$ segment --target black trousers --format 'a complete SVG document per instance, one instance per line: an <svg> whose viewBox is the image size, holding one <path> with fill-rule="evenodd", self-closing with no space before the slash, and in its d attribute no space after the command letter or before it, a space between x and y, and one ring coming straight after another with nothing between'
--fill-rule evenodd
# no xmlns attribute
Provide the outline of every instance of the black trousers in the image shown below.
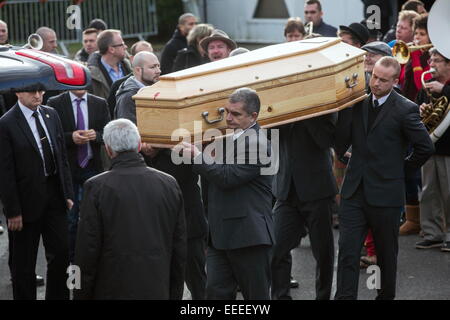
<svg viewBox="0 0 450 320"><path fill-rule="evenodd" d="M186 285L190 292L193 300L204 300L206 297L206 269L205 271L206 263L206 236L202 237L192 238L187 240L187 256L185 278Z"/></svg>
<svg viewBox="0 0 450 320"><path fill-rule="evenodd" d="M361 184L353 196L349 199L342 199L339 214L339 228L340 234L337 279L337 291L334 299L357 299L359 276L360 271L359 267L360 253L369 227L372 231L377 254L377 265L379 266L381 274L381 288L378 292L377 299L389 300L395 299L398 245L398 236L401 212L401 207L375 207L368 204L365 198L363 185Z"/></svg>
<svg viewBox="0 0 450 320"><path fill-rule="evenodd" d="M271 252L272 247L267 245L260 245L243 248L230 250L218 250L211 246L208 247L207 258L207 300L235 300L238 286L240 287L243 296L245 300L270 300L270 292L271 274L270 270Z"/></svg>
<svg viewBox="0 0 450 320"><path fill-rule="evenodd" d="M274 206L275 242L272 264L272 285L271 289L272 299L276 300L281 299L291 299L290 294L290 279L292 264L290 253L291 250L298 246L302 237L305 233L305 225L308 230L310 238L311 246L313 255L316 261L316 299L325 300L330 300L333 275L334 251L334 242L332 228L332 210L333 198L331 197L315 201L305 202L298 201L297 196L293 197L291 195L287 201L278 200Z"/></svg>
<svg viewBox="0 0 450 320"><path fill-rule="evenodd" d="M25 222L21 231L10 232L11 269L13 284L13 294L14 300L36 300L36 276L35 272L37 256L40 238L42 236L47 265L46 293L45 298L48 300L56 300L69 299L69 291L66 284L67 279L67 275L66 271L69 264L68 247L68 229L67 212L63 201L58 201L61 197L59 184L57 175L47 179L47 183L42 187L46 187L46 199L42 199L46 204L46 209L42 216L39 220L32 222Z"/></svg>

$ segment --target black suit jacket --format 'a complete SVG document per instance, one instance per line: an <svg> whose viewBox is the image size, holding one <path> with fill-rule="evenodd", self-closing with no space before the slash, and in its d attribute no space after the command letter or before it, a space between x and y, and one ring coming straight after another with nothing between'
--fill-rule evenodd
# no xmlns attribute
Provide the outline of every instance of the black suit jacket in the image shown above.
<svg viewBox="0 0 450 320"><path fill-rule="evenodd" d="M186 234L182 195L177 183L173 177L154 169L147 167L142 157L134 152L125 152L112 159L111 169L88 180L85 184L85 190L81 207L76 246L75 263L82 269L81 290L74 290L74 299L99 299L103 300L120 299L179 299L183 298L184 274L186 259Z"/></svg>
<svg viewBox="0 0 450 320"><path fill-rule="evenodd" d="M110 93L107 100L109 110L111 119L114 119L114 112L117 101L116 98L116 94L119 88L123 82L124 82L134 74L132 73L129 74L119 79L114 82L113 83L110 90Z"/></svg>
<svg viewBox="0 0 450 320"><path fill-rule="evenodd" d="M92 149L94 166L98 172L104 171L101 159L100 148L103 143L103 130L105 126L110 120L109 110L105 99L98 97L94 95L88 94L87 97L89 129L94 129L96 132L96 140L89 142ZM48 100L48 105L54 108L59 114L64 132L64 137L67 150L70 167L73 171L78 166L77 161L77 147L72 138L73 131L76 131L75 119L76 115L74 114L69 92L64 93L52 98Z"/></svg>
<svg viewBox="0 0 450 320"><path fill-rule="evenodd" d="M369 110L372 106L372 95L351 108L343 110L339 114L336 139L336 150L340 156L352 145L352 155L346 173L341 193L344 199L350 198L359 186L363 182L366 199L370 205L381 207L398 207L403 206L405 201L404 178L404 170L413 170L421 167L434 152L434 148L427 131L420 119L418 106L393 90L374 122L371 128L367 128ZM407 157L407 149L410 142L414 151Z"/></svg>
<svg viewBox="0 0 450 320"><path fill-rule="evenodd" d="M10 218L22 215L23 222L32 222L38 220L44 212L46 195L44 185L46 181L43 165L43 161L33 134L18 104L15 104L0 120L0 193L6 217ZM41 112L51 139L57 169L57 173L61 187L60 197L54 201L59 201L66 208L66 199L73 199L72 181L67 158L63 132L60 120L56 111L52 108L45 106L41 106Z"/></svg>
<svg viewBox="0 0 450 320"><path fill-rule="evenodd" d="M184 209L186 217L186 221L187 235L188 239L203 237L207 235L207 222L200 194L200 189L198 185L199 175L192 171L192 165L186 164L175 165L171 159L171 151L168 149L161 149L155 157L151 161L151 166L174 177L177 181L181 189L184 201Z"/></svg>
<svg viewBox="0 0 450 320"><path fill-rule="evenodd" d="M285 125L279 128L279 171L273 181L273 192L275 197L280 200L287 200L292 181L294 183L299 201L313 201L336 195L338 191L332 169L332 163L331 148L334 143L334 138L337 119L337 114L330 114Z"/></svg>
<svg viewBox="0 0 450 320"><path fill-rule="evenodd" d="M237 159L248 159L257 155L249 153L249 145L265 148L256 134L251 134L249 143L243 135L234 142L235 151L232 159L234 163L194 164L193 169L208 180L208 219L210 240L215 248L221 250L228 250L260 245L272 245L274 237L273 230L273 222L271 213L272 205L271 183L273 176L267 175L261 175L261 170L264 166L259 160L254 164L246 163L238 164ZM236 152L237 145L242 143L246 145L241 152ZM258 123L253 128L259 132ZM229 150L223 154L229 156ZM254 130L248 132L254 133Z"/></svg>

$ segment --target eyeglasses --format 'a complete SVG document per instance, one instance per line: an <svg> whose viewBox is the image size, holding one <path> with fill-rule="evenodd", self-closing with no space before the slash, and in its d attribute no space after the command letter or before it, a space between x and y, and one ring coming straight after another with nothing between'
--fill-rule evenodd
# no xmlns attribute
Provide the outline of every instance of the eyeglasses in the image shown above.
<svg viewBox="0 0 450 320"><path fill-rule="evenodd" d="M125 43L121 43L121 44L112 45L111 47L123 47L127 45Z"/></svg>
<svg viewBox="0 0 450 320"><path fill-rule="evenodd" d="M304 11L304 13L305 15L310 14L315 14L318 12L316 11Z"/></svg>
<svg viewBox="0 0 450 320"><path fill-rule="evenodd" d="M445 60L443 59L430 59L426 62L430 65L432 63L436 64L437 63L445 62Z"/></svg>

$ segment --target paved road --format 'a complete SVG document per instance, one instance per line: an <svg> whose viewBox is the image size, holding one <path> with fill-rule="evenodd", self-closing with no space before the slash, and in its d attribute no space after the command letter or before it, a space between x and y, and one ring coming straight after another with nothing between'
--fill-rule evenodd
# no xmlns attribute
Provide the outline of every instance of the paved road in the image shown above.
<svg viewBox="0 0 450 320"><path fill-rule="evenodd" d="M416 299L450 299L450 254L441 252L437 249L421 250L414 249L414 243L418 240L417 236L400 237L400 247L398 263L397 299L411 300ZM311 252L308 239L304 239L300 247L293 250L293 275L299 282L300 288L291 290L293 298L299 300L309 300L315 298L314 283L314 274L315 264ZM7 299L12 299L12 291L7 264L7 234L5 233L0 236L0 300ZM370 276L361 270L359 295L359 299L374 299L376 292L366 288L366 279ZM38 257L37 273L41 275L45 274L45 260L42 245ZM38 289L38 299L44 299L44 286ZM184 299L190 299L189 291L185 290ZM335 242L337 245L338 232L334 230L335 236ZM335 281L332 289L335 290Z"/></svg>

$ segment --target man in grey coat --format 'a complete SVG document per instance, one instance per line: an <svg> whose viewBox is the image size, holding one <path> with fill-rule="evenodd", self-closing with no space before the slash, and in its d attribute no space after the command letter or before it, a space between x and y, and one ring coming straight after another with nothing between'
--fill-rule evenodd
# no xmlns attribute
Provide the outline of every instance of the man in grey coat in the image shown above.
<svg viewBox="0 0 450 320"><path fill-rule="evenodd" d="M225 148L224 153L217 138L215 142L215 161L211 164L208 153L202 153L193 145L183 142L183 151L194 157L193 170L208 180L208 207L209 239L207 257L207 299L235 299L237 287L241 288L244 299L261 300L270 299L271 267L271 249L274 241L272 214L271 216L272 202L271 186L272 176L263 170L268 168L263 163L261 153L266 154L270 147L256 120L260 109L260 100L255 91L247 88L237 89L231 96L225 108L227 125L233 134L227 137L222 144Z"/></svg>
<svg viewBox="0 0 450 320"><path fill-rule="evenodd" d="M79 266L81 273L81 288L74 291L74 299L181 299L183 295L184 274L186 257L186 230L184 208L181 190L174 178L160 171L147 167L139 152L141 140L137 127L128 119L119 119L111 122L105 126L103 136L107 152L112 161L112 169L90 179L84 185L85 191L81 208L75 259L75 265Z"/></svg>
<svg viewBox="0 0 450 320"><path fill-rule="evenodd" d="M114 112L114 118L125 118L130 120L136 124L136 105L132 97L142 88L153 84L158 81L161 73L159 61L154 53L145 51L141 51L134 56L133 63L133 75L124 82L119 88L116 95L116 106Z"/></svg>

